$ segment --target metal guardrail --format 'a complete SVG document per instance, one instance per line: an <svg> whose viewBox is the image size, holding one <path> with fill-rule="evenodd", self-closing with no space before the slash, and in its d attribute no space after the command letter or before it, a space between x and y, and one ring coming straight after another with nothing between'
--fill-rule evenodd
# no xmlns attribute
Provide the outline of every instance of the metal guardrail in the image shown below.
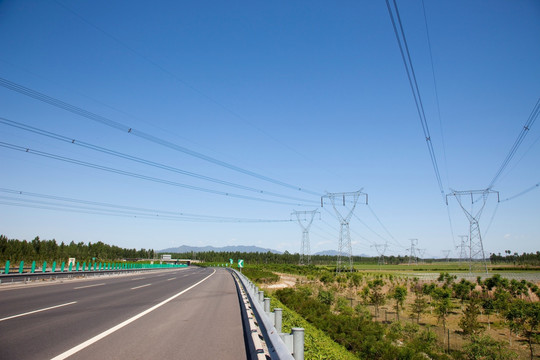
<svg viewBox="0 0 540 360"><path fill-rule="evenodd" d="M79 277L87 277L93 275L95 276L100 275L105 275L122 274L146 271L169 269L170 268L135 268L131 269L102 270L79 271L49 272L24 273L0 274L0 284L8 282L10 283L23 282L45 279L61 279Z"/></svg>
<svg viewBox="0 0 540 360"><path fill-rule="evenodd" d="M270 312L270 298L264 296L264 292L262 291L243 274L233 269L229 269L240 281L244 289L239 289L241 298L245 296L249 301L248 305L240 301L244 312L246 328L252 332L248 339L252 359L266 358L259 355L262 355L262 350L255 337L251 322L255 320L265 342L270 358L278 360L304 360L304 328L293 328L291 334L285 334L281 332L282 328L282 309L275 307L274 312ZM251 310L256 319L250 319L250 311Z"/></svg>

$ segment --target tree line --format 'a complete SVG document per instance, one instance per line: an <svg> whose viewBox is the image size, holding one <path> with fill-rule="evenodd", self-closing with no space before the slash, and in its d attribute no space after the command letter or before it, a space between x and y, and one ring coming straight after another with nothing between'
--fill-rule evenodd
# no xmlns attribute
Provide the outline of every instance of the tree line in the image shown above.
<svg viewBox="0 0 540 360"><path fill-rule="evenodd" d="M490 259L492 264L502 264L525 265L531 265L540 266L540 250L535 253L525 253L525 252L520 255L516 252L513 253L509 250L505 250L504 255L501 255L501 253L495 254L491 254Z"/></svg>
<svg viewBox="0 0 540 360"><path fill-rule="evenodd" d="M0 263L9 260L13 263L21 261L29 262L32 261L66 261L71 257L81 261L88 261L92 260L101 261L114 261L122 259L152 259L156 253L151 249L129 249L107 244L100 241L93 243L88 243L80 242L76 243L72 241L68 244L61 242L59 245L55 239L49 240L42 240L37 236L32 241L13 239L9 239L4 235L0 235Z"/></svg>

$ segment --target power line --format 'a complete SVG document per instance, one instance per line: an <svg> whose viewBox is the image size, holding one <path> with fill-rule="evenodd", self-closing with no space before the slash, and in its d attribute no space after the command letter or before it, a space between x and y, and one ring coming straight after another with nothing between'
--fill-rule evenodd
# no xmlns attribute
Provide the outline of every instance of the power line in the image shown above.
<svg viewBox="0 0 540 360"><path fill-rule="evenodd" d="M28 199L18 197L0 196L0 199L7 200L0 203L6 205L43 209L63 211L70 211L101 215L113 216L134 217L149 219L203 222L222 222L245 223L267 223L290 222L291 220L262 219L225 217L193 214L177 212L156 210L124 206L70 198L17 191L6 189L0 189L0 192L8 193L23 196L28 196L53 200L58 202ZM84 204L82 205L72 205L72 203L77 204Z"/></svg>
<svg viewBox="0 0 540 360"><path fill-rule="evenodd" d="M369 204L368 203L368 208L372 214L378 222L390 237L394 242L394 243L400 247L405 248L405 246L404 246L391 234L387 228L376 214Z"/></svg>
<svg viewBox="0 0 540 360"><path fill-rule="evenodd" d="M519 147L540 113L540 98L539 98L529 116L525 124L518 135L515 141L506 157L490 183L487 189L492 189L494 185L503 172L511 161L515 155Z"/></svg>
<svg viewBox="0 0 540 360"><path fill-rule="evenodd" d="M153 177L126 171L87 162L40 151L3 142L0 142L0 147L2 147L17 151L24 152L73 164L126 176L154 182L208 193L218 195L237 198L241 199L258 201L279 204L297 206L306 206L303 204L293 203L259 198L250 196L237 194L215 190L200 187L176 182Z"/></svg>
<svg viewBox="0 0 540 360"><path fill-rule="evenodd" d="M72 144L93 150L139 163L147 165L199 179L224 185L229 186L248 191L255 192L260 194L311 203L317 203L314 201L309 200L266 191L210 177L173 167L137 157L122 153L68 137L44 130L34 127L1 117L0 118L0 123L60 141L67 143Z"/></svg>
<svg viewBox="0 0 540 360"><path fill-rule="evenodd" d="M319 193L296 186L237 166L190 149L160 138L145 132L137 130L133 128L118 122L49 96L21 85L0 77L0 85L8 89L65 110L77 115L110 127L125 133L131 134L148 141L168 148L229 169L261 180L320 197Z"/></svg>
<svg viewBox="0 0 540 360"><path fill-rule="evenodd" d="M515 195L512 196L503 200L501 200L501 202L505 202L511 200L512 200L525 194L540 187L540 182L539 182Z"/></svg>
<svg viewBox="0 0 540 360"><path fill-rule="evenodd" d="M407 75L421 124L433 167L436 177L440 192L443 198L445 197L441 178L435 154L423 105L410 54L407 43L398 8L395 0L393 0L394 8L394 12L392 11L389 0L386 0L387 7L394 31L399 47L402 59ZM399 32L396 24L396 20L399 25Z"/></svg>
<svg viewBox="0 0 540 360"><path fill-rule="evenodd" d="M422 0L422 5L425 25L431 66L433 80L437 111L441 136L443 154L447 183L449 183L449 177L447 161L445 140L442 121L437 83L435 73L432 48L431 41L424 0Z"/></svg>
<svg viewBox="0 0 540 360"><path fill-rule="evenodd" d="M88 25L100 32L114 41L132 53L146 61L161 71L188 88L206 99L224 110L233 116L252 127L275 142L281 145L300 156L312 162L312 160L292 147L271 135L242 116L217 100L189 83L161 65L157 62L144 55L115 36L96 25L75 11L59 1L56 1L56 3Z"/></svg>

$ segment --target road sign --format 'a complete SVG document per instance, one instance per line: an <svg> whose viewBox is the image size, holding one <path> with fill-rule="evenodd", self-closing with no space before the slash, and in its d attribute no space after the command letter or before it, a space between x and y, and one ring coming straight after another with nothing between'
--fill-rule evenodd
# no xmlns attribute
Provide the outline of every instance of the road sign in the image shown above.
<svg viewBox="0 0 540 360"><path fill-rule="evenodd" d="M244 260L240 259L238 261L238 266L239 268L243 268L244 266Z"/></svg>

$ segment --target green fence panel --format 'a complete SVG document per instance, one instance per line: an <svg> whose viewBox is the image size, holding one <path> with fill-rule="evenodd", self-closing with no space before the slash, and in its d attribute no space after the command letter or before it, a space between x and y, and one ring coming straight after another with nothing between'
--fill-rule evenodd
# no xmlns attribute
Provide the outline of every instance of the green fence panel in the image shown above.
<svg viewBox="0 0 540 360"><path fill-rule="evenodd" d="M77 261L76 270L78 272L80 268L80 263L78 262Z"/></svg>
<svg viewBox="0 0 540 360"><path fill-rule="evenodd" d="M46 267L47 263L45 260L43 263L42 272L45 273L46 271Z"/></svg>
<svg viewBox="0 0 540 360"><path fill-rule="evenodd" d="M68 267L68 271L71 272L72 272L73 263L70 262Z"/></svg>
<svg viewBox="0 0 540 360"><path fill-rule="evenodd" d="M53 261L52 268L52 272L54 273L56 269L56 261Z"/></svg>
<svg viewBox="0 0 540 360"><path fill-rule="evenodd" d="M82 271L85 271L86 267L86 262L83 262L82 269Z"/></svg>
<svg viewBox="0 0 540 360"><path fill-rule="evenodd" d="M20 264L19 269L19 273L22 274L24 269L24 261L21 261Z"/></svg>
<svg viewBox="0 0 540 360"><path fill-rule="evenodd" d="M31 273L35 273L36 262L34 261L32 262Z"/></svg>
<svg viewBox="0 0 540 360"><path fill-rule="evenodd" d="M61 272L64 272L65 267L65 263L64 260L61 264Z"/></svg>
<svg viewBox="0 0 540 360"><path fill-rule="evenodd" d="M94 271L96 271L97 265L95 261L94 264Z"/></svg>
<svg viewBox="0 0 540 360"><path fill-rule="evenodd" d="M5 266L5 274L9 274L10 262L11 261L7 260Z"/></svg>

